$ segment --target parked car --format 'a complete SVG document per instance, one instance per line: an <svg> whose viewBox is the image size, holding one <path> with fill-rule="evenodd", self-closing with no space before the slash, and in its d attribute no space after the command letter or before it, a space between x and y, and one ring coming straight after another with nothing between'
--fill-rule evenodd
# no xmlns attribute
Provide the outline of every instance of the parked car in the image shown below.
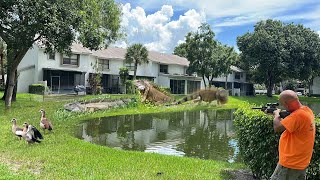
<svg viewBox="0 0 320 180"><path fill-rule="evenodd" d="M299 96L302 96L303 95L302 92L297 92L295 93Z"/></svg>

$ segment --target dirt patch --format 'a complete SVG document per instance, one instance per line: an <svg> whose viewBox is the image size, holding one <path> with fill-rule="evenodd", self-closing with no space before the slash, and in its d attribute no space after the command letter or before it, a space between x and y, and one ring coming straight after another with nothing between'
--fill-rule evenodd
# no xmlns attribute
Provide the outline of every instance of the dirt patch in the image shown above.
<svg viewBox="0 0 320 180"><path fill-rule="evenodd" d="M24 166L28 167L28 171L36 175L39 175L41 173L41 169L42 163L38 162L38 163L25 162L14 160L9 159L1 157L0 158L0 163L7 165L10 170L17 174L20 169ZM36 163L36 167L35 165Z"/></svg>
<svg viewBox="0 0 320 180"><path fill-rule="evenodd" d="M230 180L256 180L256 179L250 171L246 170L225 170L221 172L221 175L223 179Z"/></svg>

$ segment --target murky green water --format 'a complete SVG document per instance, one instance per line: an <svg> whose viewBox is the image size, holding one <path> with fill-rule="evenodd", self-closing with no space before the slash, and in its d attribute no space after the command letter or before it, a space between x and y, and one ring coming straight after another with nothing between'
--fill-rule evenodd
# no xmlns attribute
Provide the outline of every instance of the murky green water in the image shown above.
<svg viewBox="0 0 320 180"><path fill-rule="evenodd" d="M234 162L240 161L238 155L238 149L232 121L234 110L201 110L199 111L191 111L167 113L136 115L127 115L101 118L88 121L81 124L77 132L77 137L86 141L102 145L125 150L131 150L164 154L170 155L183 156Z"/></svg>

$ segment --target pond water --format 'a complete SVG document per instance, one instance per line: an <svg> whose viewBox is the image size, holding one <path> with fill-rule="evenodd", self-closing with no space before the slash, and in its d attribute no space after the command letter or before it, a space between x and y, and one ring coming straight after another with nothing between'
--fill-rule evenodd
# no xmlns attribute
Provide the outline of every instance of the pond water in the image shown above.
<svg viewBox="0 0 320 180"><path fill-rule="evenodd" d="M127 115L101 118L87 121L81 124L75 135L79 138L89 142L119 149L157 153L171 155L193 157L204 159L210 159L231 162L239 162L237 142L235 138L234 128L232 123L234 110L200 110L198 111L190 111L167 113Z"/></svg>

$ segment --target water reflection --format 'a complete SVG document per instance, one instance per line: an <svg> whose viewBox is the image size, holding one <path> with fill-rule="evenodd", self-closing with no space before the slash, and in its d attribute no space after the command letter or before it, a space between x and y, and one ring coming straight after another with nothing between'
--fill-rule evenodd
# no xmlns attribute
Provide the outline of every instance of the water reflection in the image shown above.
<svg viewBox="0 0 320 180"><path fill-rule="evenodd" d="M237 143L235 139L232 122L233 118L233 110L201 110L199 111L190 111L170 113L128 115L102 118L87 121L80 125L77 137L89 142L116 148L127 150L133 150L181 156L195 157L203 159L211 159L232 162L239 161Z"/></svg>

